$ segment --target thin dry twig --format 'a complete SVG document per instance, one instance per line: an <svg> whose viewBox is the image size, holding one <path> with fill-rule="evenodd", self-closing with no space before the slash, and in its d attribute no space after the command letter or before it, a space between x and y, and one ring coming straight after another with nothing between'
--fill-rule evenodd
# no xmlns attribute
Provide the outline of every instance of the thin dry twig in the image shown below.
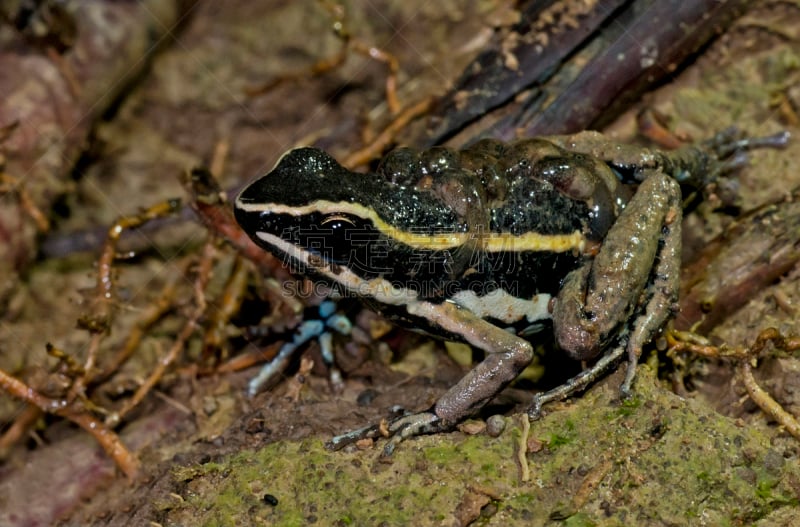
<svg viewBox="0 0 800 527"><path fill-rule="evenodd" d="M88 413L81 403L75 402L69 403L63 399L52 399L44 396L30 386L0 369L0 387L12 396L36 407L43 412L53 414L67 419L76 424L92 435L128 478L133 479L137 475L139 464L137 458L124 445L117 434L107 427L100 421Z"/></svg>
<svg viewBox="0 0 800 527"><path fill-rule="evenodd" d="M216 373L223 373L239 371L246 369L258 364L270 361L276 356L283 344L282 340L271 344L262 349L259 349L252 352L245 353L241 353L221 364L213 370Z"/></svg>
<svg viewBox="0 0 800 527"><path fill-rule="evenodd" d="M594 492L612 469L615 464L609 459L603 457L590 469L583 479L580 486L572 497L572 510L578 510L583 507Z"/></svg>
<svg viewBox="0 0 800 527"><path fill-rule="evenodd" d="M16 417L10 427L0 437L0 459L5 458L7 451L14 445L23 438L39 419L44 414L42 410L36 406L28 404L22 410Z"/></svg>
<svg viewBox="0 0 800 527"><path fill-rule="evenodd" d="M228 138L223 138L216 142L209 168L210 172L217 178L221 177L224 173L225 167L230 151L230 142Z"/></svg>
<svg viewBox="0 0 800 527"><path fill-rule="evenodd" d="M245 88L245 94L251 97L265 94L283 84L293 82L297 82L307 78L320 76L341 66L346 60L350 50L371 59L386 64L389 70L385 82L385 95L388 109L391 115L396 115L400 112L401 108L397 94L397 79L400 69L399 62L395 56L387 51L353 36L346 26L346 19L344 7L341 3L329 0L320 0L319 4L328 12L332 19L332 28L336 36L342 44L341 49L335 54L330 57L320 59L311 66L307 70L282 74L260 85L251 87Z"/></svg>
<svg viewBox="0 0 800 527"><path fill-rule="evenodd" d="M374 60L385 63L389 69L385 83L385 95L389 111L391 115L397 115L400 111L402 107L397 96L397 77L400 69L399 62L395 56L388 52L373 45L367 43L359 39L350 37L349 42L351 47L354 51Z"/></svg>
<svg viewBox="0 0 800 527"><path fill-rule="evenodd" d="M522 430L517 451L517 459L520 469L520 482L526 482L530 480L530 472L527 457L527 446L530 429L530 420L527 414L522 413L520 416Z"/></svg>
<svg viewBox="0 0 800 527"><path fill-rule="evenodd" d="M87 386L99 377L95 369L100 344L107 334L113 320L115 308L115 297L113 273L113 263L117 254L116 247L123 230L137 227L153 219L170 214L179 209L179 204L175 199L149 208L139 214L120 218L108 229L108 235L99 259L95 295L91 313L80 318L78 322L80 327L89 331L91 335L83 365L78 364L70 354L48 343L47 347L48 353L58 358L61 364L66 366L72 382L68 392L64 397L50 398L40 393L33 387L5 372L0 369L0 387L14 397L23 400L37 410L27 410L15 421L14 426L1 438L6 448L14 441L19 440L36 420L38 412L50 413L70 420L91 434L101 445L124 473L131 479L137 474L138 460L126 448L117 434L92 415L91 411L102 411L85 394ZM126 345L134 350L142 336L134 330ZM121 354L120 364L129 352L126 346ZM155 311L162 312L165 308L159 305ZM156 319L161 315L149 313Z"/></svg>
<svg viewBox="0 0 800 527"><path fill-rule="evenodd" d="M27 191L23 182L7 174L0 172L0 193L11 192L15 193L23 210L34 222L39 232L44 233L49 232L50 228L50 222L48 218L36 204L33 199Z"/></svg>
<svg viewBox="0 0 800 527"><path fill-rule="evenodd" d="M102 382L112 375L133 355L147 331L167 313L172 309L176 291L176 280L172 279L165 285L156 301L146 308L132 327L124 343L112 360L104 369L102 373L90 378L91 383Z"/></svg>
<svg viewBox="0 0 800 527"><path fill-rule="evenodd" d="M235 258L233 267L229 275L223 290L220 296L215 303L215 308L210 311L203 340L203 354L205 359L212 353L223 348L223 344L227 336L226 331L231 318L239 312L246 291L249 274L249 267L245 265L242 256L237 254Z"/></svg>
<svg viewBox="0 0 800 527"><path fill-rule="evenodd" d="M360 149L351 153L343 160L342 165L351 169L363 165L380 156L383 151L393 142L398 133L414 119L428 112L432 106L435 99L432 97L428 97L416 103L403 109L375 138L371 143Z"/></svg>
<svg viewBox="0 0 800 527"><path fill-rule="evenodd" d="M161 379L169 366L173 364L185 347L185 343L199 325L199 321L206 311L205 290L212 273L214 257L216 252L213 241L208 241L204 247L200 259L195 280L193 284L194 288L196 305L184 324L166 355L161 359L145 381L140 385L134 394L119 410L107 416L106 423L113 427L120 422L131 410L135 408Z"/></svg>
<svg viewBox="0 0 800 527"><path fill-rule="evenodd" d="M748 348L731 348L727 346L712 346L707 340L692 333L671 331L667 333L667 339L670 346L670 353L681 352L688 352L711 358L729 359L735 361L735 368L745 387L749 396L763 412L771 417L787 430L792 436L800 440L800 423L761 387L755 379L752 369L769 344L780 350L791 352L800 349L800 336L785 337L775 328L767 328L760 333L752 345Z"/></svg>
<svg viewBox="0 0 800 527"><path fill-rule="evenodd" d="M172 214L180 209L180 200L169 200L157 204L144 210L139 214L121 217L109 227L106 240L98 260L95 298L92 306L94 312L79 319L79 326L89 331L92 336L87 350L83 368L84 374L76 379L71 388L69 398L71 399L83 395L86 386L95 374L94 370L100 345L107 334L113 320L116 301L114 290L113 264L117 254L117 245L122 234L126 230L138 227L154 219Z"/></svg>
<svg viewBox="0 0 800 527"><path fill-rule="evenodd" d="M741 361L736 368L750 397L759 407L764 412L775 420L788 432L797 439L800 440L800 424L795 417L789 413L763 389L759 386L753 375L751 364L747 361Z"/></svg>
<svg viewBox="0 0 800 527"><path fill-rule="evenodd" d="M311 359L304 356L301 358L300 367L296 373L289 381L286 387L285 397L295 403L298 403L301 397L301 393L307 386L307 378L314 365L314 361Z"/></svg>

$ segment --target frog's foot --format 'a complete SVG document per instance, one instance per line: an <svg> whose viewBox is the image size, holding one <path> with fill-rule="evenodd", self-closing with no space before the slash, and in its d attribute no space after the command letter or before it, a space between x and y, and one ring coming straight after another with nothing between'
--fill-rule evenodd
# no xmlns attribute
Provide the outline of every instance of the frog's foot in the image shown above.
<svg viewBox="0 0 800 527"><path fill-rule="evenodd" d="M379 437L390 437L381 454L385 457L391 456L399 443L408 438L419 435L436 433L449 430L453 427L447 424L432 411L427 411L401 416L393 419L387 423L383 422L377 425L373 425L342 434L333 438L326 443L326 448L334 451L364 439L375 439Z"/></svg>
<svg viewBox="0 0 800 527"><path fill-rule="evenodd" d="M700 145L712 154L716 161L709 168L708 172L705 176L706 182L712 182L724 175L735 171L747 165L749 161L749 150L764 148L784 148L788 143L791 134L786 130L769 136L750 137L736 127L731 127L720 132Z"/></svg>
<svg viewBox="0 0 800 527"><path fill-rule="evenodd" d="M759 137L748 137L742 131L735 127L730 127L718 133L706 141L702 143L706 148L714 152L719 159L727 158L737 153L759 148L783 148L787 145L791 135L788 131L783 131L772 135Z"/></svg>
<svg viewBox="0 0 800 527"><path fill-rule="evenodd" d="M685 146L664 155L662 167L682 184L701 189L717 181L723 176L740 168L748 163L750 150L762 148L784 148L790 140L790 132L784 131L768 136L750 137L736 127L730 127L699 143Z"/></svg>
<svg viewBox="0 0 800 527"><path fill-rule="evenodd" d="M352 324L346 316L336 312L336 305L333 301L327 300L318 305L315 319L306 320L295 329L293 339L282 346L275 358L263 366L257 375L251 379L248 385L248 396L253 397L265 386L286 370L292 356L299 347L314 339L318 340L323 361L329 370L331 386L334 392L341 392L344 384L340 372L334 363L333 344L333 332L348 336L352 328Z"/></svg>
<svg viewBox="0 0 800 527"><path fill-rule="evenodd" d="M605 354L591 367L583 371L563 384L547 392L536 394L527 411L528 416L530 420L537 420L541 415L542 406L550 402L562 400L584 389L607 373L626 353L626 346L622 344L617 346ZM635 367L635 362L629 363L628 368L632 378Z"/></svg>

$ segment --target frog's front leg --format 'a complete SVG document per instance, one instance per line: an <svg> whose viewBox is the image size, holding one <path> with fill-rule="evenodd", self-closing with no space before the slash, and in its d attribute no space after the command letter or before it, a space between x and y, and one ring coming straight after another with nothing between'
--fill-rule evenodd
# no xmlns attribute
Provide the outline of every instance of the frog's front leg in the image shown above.
<svg viewBox="0 0 800 527"><path fill-rule="evenodd" d="M417 300L407 306L409 315L430 321L446 332L461 336L465 342L486 352L486 357L438 400L430 410L396 418L383 427L379 425L371 426L335 437L326 445L334 451L363 438L374 438L382 436L393 436L383 450L384 455L391 455L397 444L404 439L417 435L450 430L459 422L493 398L529 365L533 356L533 349L529 342L477 317L469 311L451 302L435 303Z"/></svg>
<svg viewBox="0 0 800 527"><path fill-rule="evenodd" d="M575 360L592 359L605 350L612 354L621 344L625 346L629 359L628 373L622 387L623 395L629 388L641 349L661 328L673 311L677 298L680 265L681 195L677 182L659 170L651 170L647 175L634 196L612 226L596 256L567 276L553 310L554 331L558 345ZM561 398L583 387L583 382L574 389L559 392ZM597 367L609 367L602 360ZM554 396L545 394L546 400L554 400Z"/></svg>

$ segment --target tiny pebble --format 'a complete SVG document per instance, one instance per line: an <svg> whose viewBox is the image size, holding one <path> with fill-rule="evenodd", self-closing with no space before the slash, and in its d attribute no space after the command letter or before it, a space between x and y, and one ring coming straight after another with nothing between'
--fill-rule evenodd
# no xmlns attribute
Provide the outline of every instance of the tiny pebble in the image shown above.
<svg viewBox="0 0 800 527"><path fill-rule="evenodd" d="M527 452L532 453L536 453L540 451L544 448L544 443L536 437L530 436L527 441Z"/></svg>
<svg viewBox="0 0 800 527"><path fill-rule="evenodd" d="M359 406L369 406L374 400L378 395L378 393L375 389L367 388L360 393L357 397L357 401L356 401Z"/></svg>
<svg viewBox="0 0 800 527"><path fill-rule="evenodd" d="M502 415L496 414L491 416L487 420L487 426L486 430L487 434L491 437L497 437L501 435L506 425L506 420Z"/></svg>
<svg viewBox="0 0 800 527"><path fill-rule="evenodd" d="M355 446L360 450L366 450L372 447L374 443L374 440L370 438L363 438L356 441Z"/></svg>
<svg viewBox="0 0 800 527"><path fill-rule="evenodd" d="M486 430L487 426L486 422L479 420L468 420L457 426L460 432L470 435L476 435L482 433Z"/></svg>

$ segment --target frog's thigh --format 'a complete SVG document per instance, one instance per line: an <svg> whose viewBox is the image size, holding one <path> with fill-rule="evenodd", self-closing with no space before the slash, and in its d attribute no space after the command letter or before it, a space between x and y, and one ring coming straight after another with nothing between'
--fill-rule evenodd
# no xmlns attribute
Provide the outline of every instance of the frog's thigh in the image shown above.
<svg viewBox="0 0 800 527"><path fill-rule="evenodd" d="M521 371L531 363L533 352L531 344L525 340L479 318L470 312L450 302L438 304L426 302L417 302L407 307L410 314L424 317L446 331L459 335L469 344L486 352L486 357L440 398L435 405L435 414L447 423L454 424L487 402L518 376Z"/></svg>
<svg viewBox="0 0 800 527"><path fill-rule="evenodd" d="M629 391L635 371L635 366L643 348L664 325L668 318L678 310L677 302L680 283L682 210L681 196L678 183L669 178L675 189L670 196L669 208L663 229L662 242L658 252L656 265L651 276L651 283L648 287L649 295L641 309L639 309L633 324L631 336L627 345L629 364L627 374L622 386L623 395Z"/></svg>
<svg viewBox="0 0 800 527"><path fill-rule="evenodd" d="M573 152L586 154L602 160L621 165L644 168L653 168L662 164L663 156L659 151L628 144L611 141L607 136L595 131L584 131L571 135L548 136L544 138L565 149Z"/></svg>
<svg viewBox="0 0 800 527"><path fill-rule="evenodd" d="M679 238L680 206L680 188L674 180L659 171L650 171L631 200L610 229L596 257L568 275L558 296L553 315L555 336L560 347L572 357L578 359L587 359L598 355L613 336L632 314L640 300L640 296L654 269L664 226L673 224ZM680 247L673 242L670 250L659 262L657 267L673 267L679 257Z"/></svg>

